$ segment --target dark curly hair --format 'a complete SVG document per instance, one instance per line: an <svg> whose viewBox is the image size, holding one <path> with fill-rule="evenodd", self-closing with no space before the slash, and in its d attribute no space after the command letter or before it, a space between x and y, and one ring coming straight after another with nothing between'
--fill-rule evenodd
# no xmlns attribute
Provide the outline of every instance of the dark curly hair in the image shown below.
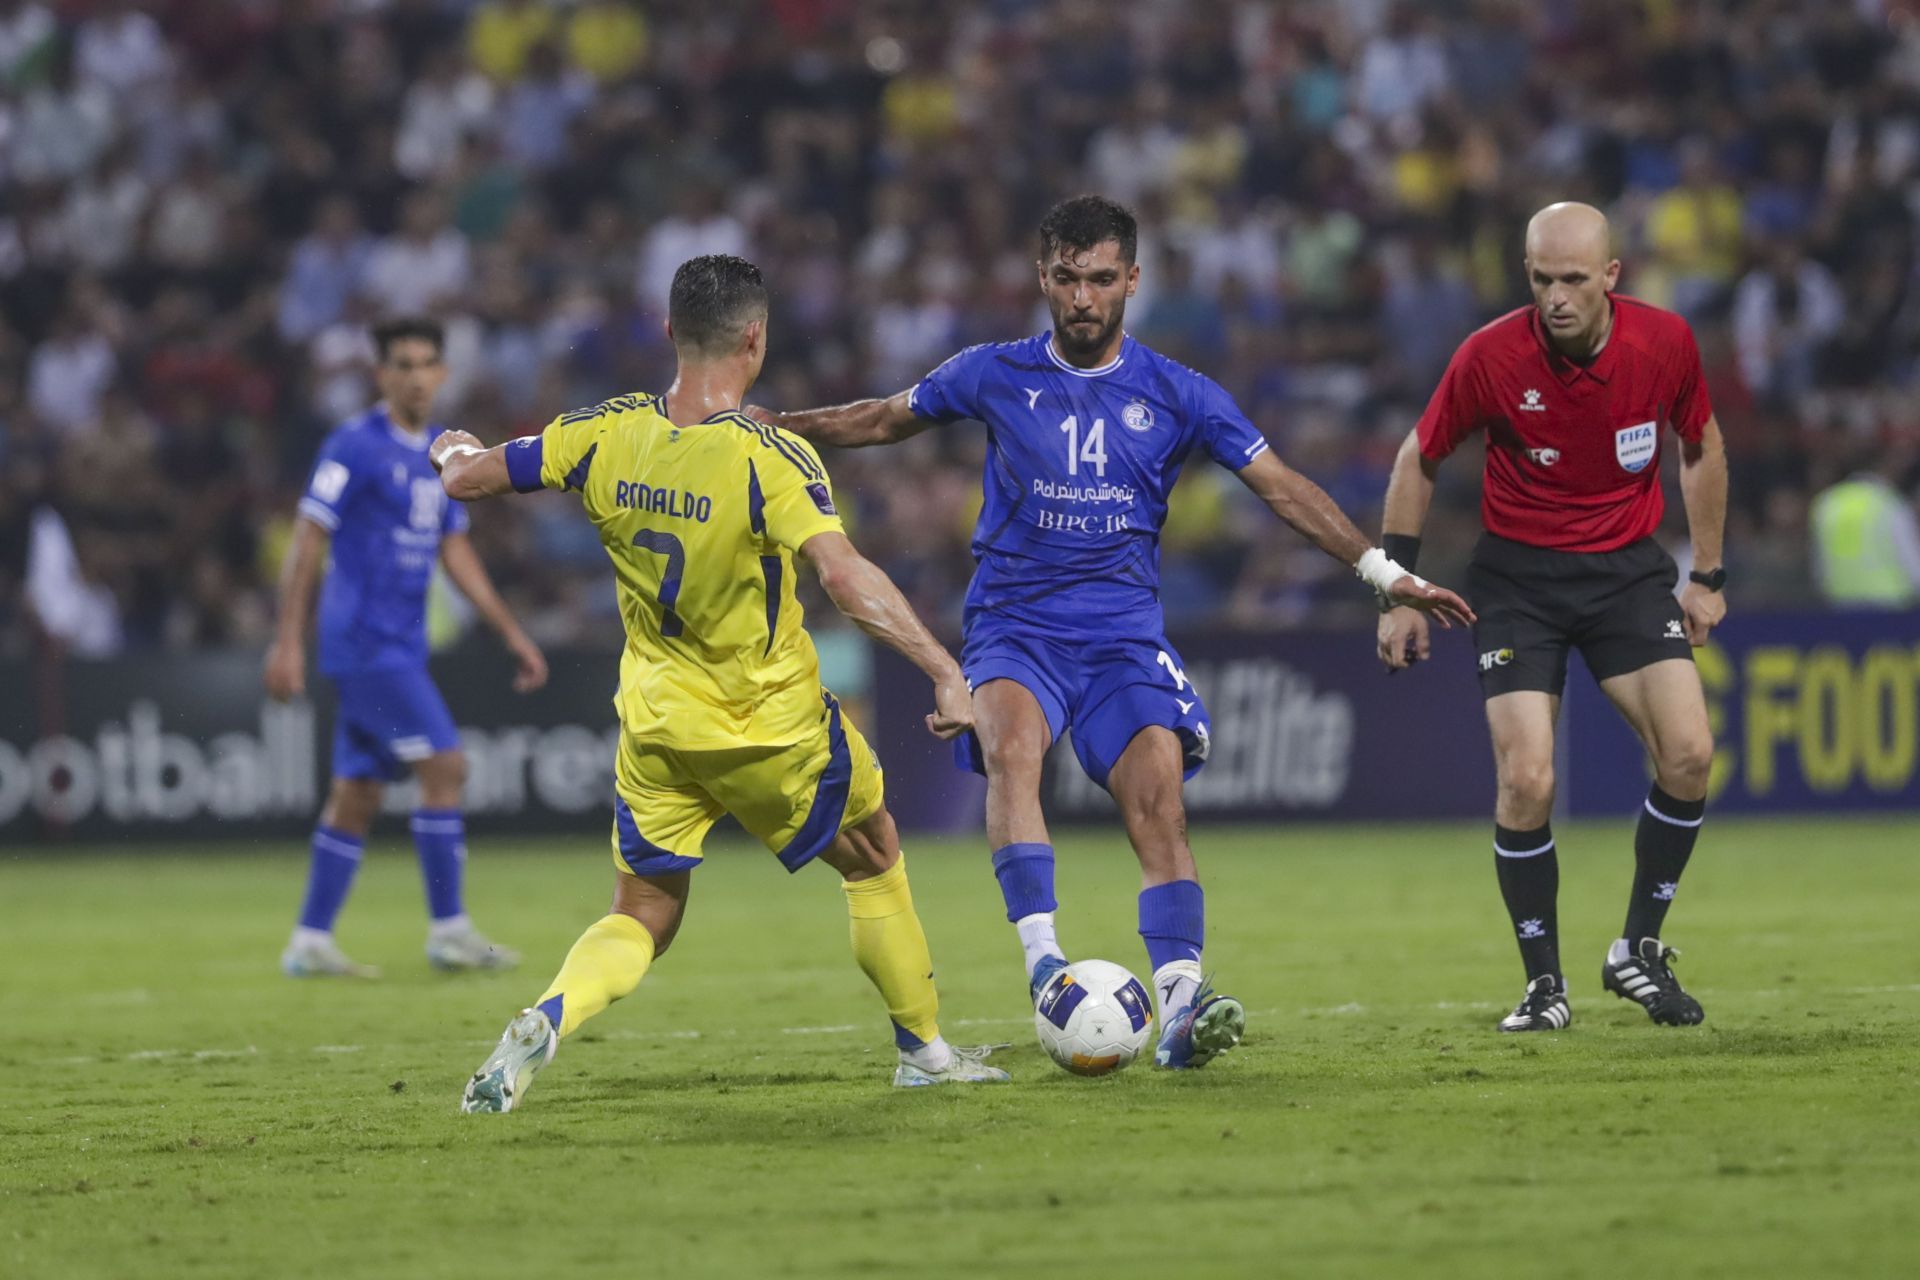
<svg viewBox="0 0 1920 1280"><path fill-rule="evenodd" d="M1088 194L1065 200L1053 206L1044 217L1039 227L1041 259L1046 262L1060 249L1084 252L1108 241L1117 241L1121 258L1130 265L1137 259L1137 220L1131 211L1117 202L1101 196Z"/></svg>

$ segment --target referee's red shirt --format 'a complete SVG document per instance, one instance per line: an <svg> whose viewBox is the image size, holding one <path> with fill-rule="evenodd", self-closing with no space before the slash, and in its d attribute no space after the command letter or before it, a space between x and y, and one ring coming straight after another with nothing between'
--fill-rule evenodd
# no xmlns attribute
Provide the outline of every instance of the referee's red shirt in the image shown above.
<svg viewBox="0 0 1920 1280"><path fill-rule="evenodd" d="M1589 365L1578 365L1553 351L1534 306L1514 311L1475 332L1458 348L1417 427L1424 456L1438 462L1478 429L1488 431L1482 510L1485 528L1505 538L1556 550L1599 552L1614 550L1653 533L1664 511L1659 461L1667 429L1696 442L1712 413L1697 346L1688 324L1677 315L1625 296L1609 295L1615 317L1608 343Z"/></svg>

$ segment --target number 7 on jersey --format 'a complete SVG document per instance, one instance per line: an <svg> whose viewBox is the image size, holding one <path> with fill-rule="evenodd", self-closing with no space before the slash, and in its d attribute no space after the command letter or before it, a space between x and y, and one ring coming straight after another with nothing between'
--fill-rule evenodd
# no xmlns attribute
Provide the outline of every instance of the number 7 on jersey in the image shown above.
<svg viewBox="0 0 1920 1280"><path fill-rule="evenodd" d="M633 546L663 555L666 561L658 591L658 600L662 607L660 630L661 637L672 637L682 635L682 621L675 609L684 571L685 559L684 545L678 537L670 533L649 529L642 529L635 534L632 540Z"/></svg>

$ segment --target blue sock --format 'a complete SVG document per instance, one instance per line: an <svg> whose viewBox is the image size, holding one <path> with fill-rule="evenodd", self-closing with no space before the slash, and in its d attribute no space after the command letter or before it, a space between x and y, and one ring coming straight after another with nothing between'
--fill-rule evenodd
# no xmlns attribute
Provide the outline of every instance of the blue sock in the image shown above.
<svg viewBox="0 0 1920 1280"><path fill-rule="evenodd" d="M336 918L347 897L363 856L364 838L321 825L316 827L312 836L308 886L298 922L301 927L331 933Z"/></svg>
<svg viewBox="0 0 1920 1280"><path fill-rule="evenodd" d="M462 885L466 852L462 812L457 809L421 809L413 811L411 827L425 885L430 917L437 921L463 914Z"/></svg>
<svg viewBox="0 0 1920 1280"><path fill-rule="evenodd" d="M1014 922L1031 915L1054 912L1057 908L1054 890L1054 850L1048 843L1013 843L994 851L992 858L995 873L1000 883L1009 921Z"/></svg>
<svg viewBox="0 0 1920 1280"><path fill-rule="evenodd" d="M1200 961L1204 943L1204 898L1201 886L1193 880L1178 880L1144 889L1138 897L1139 931L1145 943L1152 967L1156 973L1165 965L1179 961Z"/></svg>

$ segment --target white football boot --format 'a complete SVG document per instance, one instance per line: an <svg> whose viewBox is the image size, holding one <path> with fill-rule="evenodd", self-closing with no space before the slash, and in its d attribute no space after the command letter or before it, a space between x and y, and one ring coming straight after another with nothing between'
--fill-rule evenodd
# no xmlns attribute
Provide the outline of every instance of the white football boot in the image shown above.
<svg viewBox="0 0 1920 1280"><path fill-rule="evenodd" d="M554 1027L545 1014L535 1007L521 1011L507 1026L495 1048L472 1076L465 1088L460 1109L464 1114L509 1112L519 1104L536 1073L554 1058L559 1038Z"/></svg>
<svg viewBox="0 0 1920 1280"><path fill-rule="evenodd" d="M1011 1078L1006 1071L986 1064L984 1059L996 1049L1009 1047L1003 1044L969 1047L951 1046L951 1059L947 1067L936 1072L912 1063L903 1053L893 1079L894 1088L907 1088L960 1083L993 1083L1006 1082Z"/></svg>
<svg viewBox="0 0 1920 1280"><path fill-rule="evenodd" d="M296 978L328 976L374 979L379 977L378 967L354 962L341 951L331 934L307 929L297 929L280 957L280 967L287 976Z"/></svg>
<svg viewBox="0 0 1920 1280"><path fill-rule="evenodd" d="M489 941L468 921L463 919L454 927L445 929L436 927L430 931L426 946L427 959L437 969L452 971L512 969L520 963L520 954L511 948Z"/></svg>

